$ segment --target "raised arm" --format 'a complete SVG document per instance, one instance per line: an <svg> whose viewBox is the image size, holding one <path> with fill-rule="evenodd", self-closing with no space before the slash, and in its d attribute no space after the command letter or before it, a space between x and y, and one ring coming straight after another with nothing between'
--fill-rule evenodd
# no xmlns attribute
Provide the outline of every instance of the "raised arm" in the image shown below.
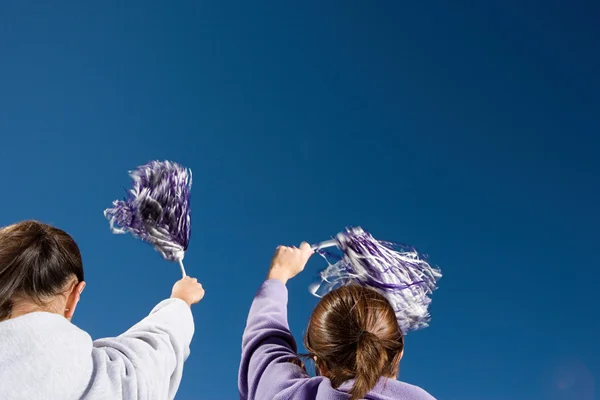
<svg viewBox="0 0 600 400"><path fill-rule="evenodd" d="M88 392L94 393L105 392L106 398L127 400L164 399L173 399L180 385L184 362L190 354L190 345L194 332L194 323L190 305L198 302L205 295L202 287L195 279L185 278L175 284L171 298L163 301L156 306L148 316L118 337L95 340L93 350L94 374Z"/></svg>
<svg viewBox="0 0 600 400"><path fill-rule="evenodd" d="M285 282L303 270L307 261L313 253L309 245L304 242L300 248L279 247L273 259L267 280L262 284L252 304L243 337L242 348L242 357L239 372L238 386L241 399L249 400L260 399L292 399L299 386L311 384L304 369L299 366L296 343L289 329L287 315L288 293Z"/></svg>

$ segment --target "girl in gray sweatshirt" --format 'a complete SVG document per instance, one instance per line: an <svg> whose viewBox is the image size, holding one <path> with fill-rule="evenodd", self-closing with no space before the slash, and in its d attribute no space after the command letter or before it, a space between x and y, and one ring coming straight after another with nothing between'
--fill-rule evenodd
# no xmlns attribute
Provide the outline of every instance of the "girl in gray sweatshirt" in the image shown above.
<svg viewBox="0 0 600 400"><path fill-rule="evenodd" d="M26 221L0 229L0 398L7 400L20 399L35 400L108 399L112 400L173 399L181 381L183 364L189 354L189 347L194 331L194 322L190 307L202 299L205 292L196 279L184 278L174 285L171 297L160 302L148 316L118 337L95 340L70 322L85 285L81 256L77 245L71 237L62 230L34 221Z"/></svg>

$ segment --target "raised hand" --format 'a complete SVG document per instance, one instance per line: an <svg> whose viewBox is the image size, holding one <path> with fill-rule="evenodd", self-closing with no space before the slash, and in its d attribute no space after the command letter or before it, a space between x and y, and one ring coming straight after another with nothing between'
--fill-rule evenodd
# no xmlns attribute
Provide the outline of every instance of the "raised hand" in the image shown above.
<svg viewBox="0 0 600 400"><path fill-rule="evenodd" d="M281 281L285 284L289 280L301 272L304 268L307 262L314 253L309 243L303 242L299 248L293 247L280 246L277 248L272 260L268 276L268 279L277 279Z"/></svg>

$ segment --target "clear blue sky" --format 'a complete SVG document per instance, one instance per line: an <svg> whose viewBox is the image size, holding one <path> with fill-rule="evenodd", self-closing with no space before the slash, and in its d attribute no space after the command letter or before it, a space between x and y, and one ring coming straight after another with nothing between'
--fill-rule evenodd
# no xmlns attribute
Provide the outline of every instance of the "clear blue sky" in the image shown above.
<svg viewBox="0 0 600 400"><path fill-rule="evenodd" d="M275 245L324 240L348 225L362 225L379 238L415 244L446 273L433 299L431 328L409 335L400 378L423 387L440 399L482 400L591 399L590 384L600 385L599 223L600 123L599 3L511 0L502 2L390 1L275 2L41 1L4 2L0 7L0 165L3 169L0 225L34 217L70 231L82 248L88 285L74 321L94 337L117 335L139 319L168 294L179 273L178 266L163 261L150 247L129 237L112 236L101 212L130 185L126 171L152 159L173 159L193 169L193 235L185 266L207 287L206 299L194 308L197 330L178 399L234 399L237 395L236 376L242 330L252 297L264 276ZM303 275L290 283L290 326L299 340L316 300L305 289L324 262L314 258Z"/></svg>

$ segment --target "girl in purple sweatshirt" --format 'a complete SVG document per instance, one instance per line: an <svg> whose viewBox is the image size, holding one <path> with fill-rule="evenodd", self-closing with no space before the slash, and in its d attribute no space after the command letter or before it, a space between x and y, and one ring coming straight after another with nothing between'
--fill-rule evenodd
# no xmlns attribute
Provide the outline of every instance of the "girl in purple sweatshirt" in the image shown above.
<svg viewBox="0 0 600 400"><path fill-rule="evenodd" d="M436 400L421 388L396 380L404 346L403 337L398 325L394 311L388 301L376 291L360 286L348 286L337 289L324 296L312 313L304 340L306 346L320 376L310 377L300 362L295 341L289 329L287 319L287 294L286 282L303 270L306 263L313 253L309 244L303 242L300 248L278 247L271 264L268 278L261 286L252 304L243 337L242 354L238 383L240 398L244 400L360 400Z"/></svg>

